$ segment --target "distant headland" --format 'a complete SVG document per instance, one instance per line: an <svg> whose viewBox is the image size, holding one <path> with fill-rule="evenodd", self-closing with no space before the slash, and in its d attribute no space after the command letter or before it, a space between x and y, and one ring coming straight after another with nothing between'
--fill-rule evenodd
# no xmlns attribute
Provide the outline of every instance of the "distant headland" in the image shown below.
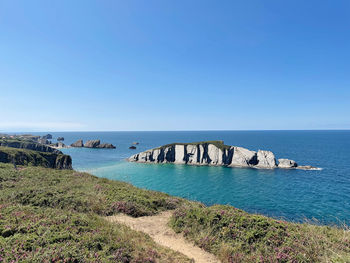
<svg viewBox="0 0 350 263"><path fill-rule="evenodd" d="M279 159L276 161L275 155L270 151L262 150L252 151L242 147L225 145L223 141L202 141L204 142L184 143L173 143L149 150L133 155L128 159L130 162L151 163L172 163L177 164L200 165L235 167L241 167L267 169L281 168L284 169L295 169L316 170L321 169L308 165L299 166L294 160L284 159Z"/></svg>

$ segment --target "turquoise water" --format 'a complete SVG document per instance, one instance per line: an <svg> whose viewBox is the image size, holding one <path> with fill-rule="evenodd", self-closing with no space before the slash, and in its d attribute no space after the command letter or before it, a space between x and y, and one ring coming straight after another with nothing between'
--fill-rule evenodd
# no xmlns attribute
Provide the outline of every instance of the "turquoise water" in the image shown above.
<svg viewBox="0 0 350 263"><path fill-rule="evenodd" d="M170 194L200 201L206 204L229 204L250 212L255 212L270 216L295 221L307 219L316 219L323 223L338 223L345 222L350 225L350 131L208 131L204 132L104 132L54 133L54 136L65 136L65 143L70 143L78 139L99 139L116 145L117 149L84 149L75 148L62 150L73 157L73 165L75 169L89 171L97 176L129 182L139 187L166 192ZM319 171L287 170L262 170L235 168L213 167L202 167L167 164L145 164L129 163L124 160L134 153L165 144L175 142L190 142L204 140L224 140L226 144L241 146L253 150L263 149L273 151L277 158L288 158L296 160L300 164L311 165L323 168ZM127 149L134 140L140 142L136 151Z"/></svg>

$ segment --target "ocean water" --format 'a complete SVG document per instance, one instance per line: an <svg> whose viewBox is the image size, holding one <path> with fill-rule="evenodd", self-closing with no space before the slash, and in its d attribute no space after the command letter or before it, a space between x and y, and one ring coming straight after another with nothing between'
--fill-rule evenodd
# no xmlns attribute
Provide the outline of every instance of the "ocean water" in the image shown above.
<svg viewBox="0 0 350 263"><path fill-rule="evenodd" d="M165 192L174 195L202 202L208 205L217 204L228 204L244 210L293 221L316 220L324 224L338 224L345 223L350 225L350 131L178 131L174 132L66 132L52 133L54 137L63 136L67 145L79 139L96 139L116 145L117 149L95 149L75 148L63 149L63 152L72 156L74 169L87 171L97 176L117 180L125 181L139 187ZM276 158L290 158L302 165L311 165L324 168L316 171L290 170L259 170L253 169L178 165L170 164L147 164L129 163L124 160L133 154L165 144L176 142L191 142L205 140L224 140L225 144L245 147L252 150L270 150L275 153ZM127 148L135 141L140 142L135 151Z"/></svg>

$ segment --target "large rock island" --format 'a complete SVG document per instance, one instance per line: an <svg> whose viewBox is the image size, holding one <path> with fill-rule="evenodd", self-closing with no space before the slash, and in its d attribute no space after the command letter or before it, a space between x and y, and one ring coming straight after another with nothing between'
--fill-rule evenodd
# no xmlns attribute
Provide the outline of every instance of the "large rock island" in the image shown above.
<svg viewBox="0 0 350 263"><path fill-rule="evenodd" d="M269 169L280 168L285 168L289 169L293 168L306 169L317 169L316 167L308 166L299 166L295 161L286 159L279 159L277 162L273 152L264 150L252 151L241 147L225 145L223 141L204 141L206 142L186 143L175 143L166 145L139 153L132 156L128 159L130 162L151 163L169 163L195 165L228 166L226 167L243 167Z"/></svg>
<svg viewBox="0 0 350 263"><path fill-rule="evenodd" d="M75 142L71 144L71 147L77 147L94 148L100 148L113 149L117 148L112 144L108 143L103 143L101 144L100 140L89 140L84 144L82 139L80 139Z"/></svg>

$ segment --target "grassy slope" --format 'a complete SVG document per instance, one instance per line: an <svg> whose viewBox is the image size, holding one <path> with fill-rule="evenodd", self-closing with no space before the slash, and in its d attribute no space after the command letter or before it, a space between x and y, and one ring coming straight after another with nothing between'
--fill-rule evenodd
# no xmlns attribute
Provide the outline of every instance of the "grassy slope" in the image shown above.
<svg viewBox="0 0 350 263"><path fill-rule="evenodd" d="M123 226L110 223L99 217L119 212L124 212L132 216L151 215L163 210L176 207L184 201L161 193L138 189L128 184L97 178L88 174L67 170L57 170L39 167L26 167L22 170L16 172L11 165L0 163L0 262L44 262L190 262L184 256L156 245L149 237L131 230Z"/></svg>
<svg viewBox="0 0 350 263"><path fill-rule="evenodd" d="M350 262L350 233L341 229L315 226L307 224L294 224L244 212L229 206L218 206L206 207L200 204L180 199L158 192L143 190L126 183L98 178L91 175L70 170L56 170L38 167L27 167L20 171L15 171L10 164L0 164L0 248L0 258L5 256L8 261L13 253L10 249L15 248L17 256L29 255L28 258L41 262L45 255L53 255L60 258L72 258L71 262L83 262L82 257L92 261L98 256L100 262L110 262L115 257L125 257L134 262L147 262L147 257L151 257L150 261L170 262L176 258L175 262L187 262L180 255L161 248L144 236L121 226L114 226L103 220L100 216L110 215L118 212L122 212L133 216L151 215L167 209L177 208L170 225L178 232L183 232L186 237L205 249L217 255L224 262ZM70 242L67 247L64 242Z"/></svg>
<svg viewBox="0 0 350 263"><path fill-rule="evenodd" d="M250 214L230 206L219 205L208 207L198 204L188 203L176 210L171 220L171 225L175 231L184 233L187 238L193 241L204 249L215 254L224 262L350 262L350 231L327 226L317 226L309 224L296 224L272 219L265 216Z"/></svg>

